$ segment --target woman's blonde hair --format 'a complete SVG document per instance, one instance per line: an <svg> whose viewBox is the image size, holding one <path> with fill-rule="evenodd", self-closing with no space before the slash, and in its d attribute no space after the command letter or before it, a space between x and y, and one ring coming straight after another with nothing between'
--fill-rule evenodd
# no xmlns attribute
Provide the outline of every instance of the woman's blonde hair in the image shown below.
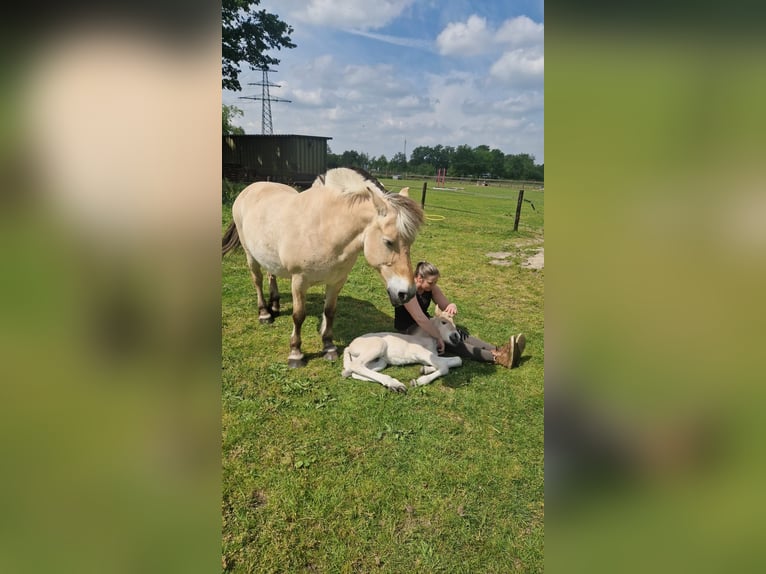
<svg viewBox="0 0 766 574"><path fill-rule="evenodd" d="M415 275L424 278L436 276L437 277L441 275L437 267L430 263L426 261L421 261L416 265Z"/></svg>

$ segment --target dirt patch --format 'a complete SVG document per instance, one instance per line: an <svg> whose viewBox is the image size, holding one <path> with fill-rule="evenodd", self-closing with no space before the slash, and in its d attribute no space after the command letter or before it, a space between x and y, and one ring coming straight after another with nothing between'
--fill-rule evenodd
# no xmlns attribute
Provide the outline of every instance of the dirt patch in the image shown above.
<svg viewBox="0 0 766 574"><path fill-rule="evenodd" d="M544 268L544 248L540 248L537 252L520 265L525 268L529 268L538 270Z"/></svg>
<svg viewBox="0 0 766 574"><path fill-rule="evenodd" d="M492 252L485 255L491 259L489 263L493 265L506 266L510 266L514 263L510 260L507 259L514 255L510 252Z"/></svg>
<svg viewBox="0 0 766 574"><path fill-rule="evenodd" d="M521 267L525 268L538 270L544 268L544 248L540 247L536 252L521 263ZM513 260L510 259L513 253L509 252L490 252L485 255L490 258L489 264L503 266L509 266L513 265Z"/></svg>

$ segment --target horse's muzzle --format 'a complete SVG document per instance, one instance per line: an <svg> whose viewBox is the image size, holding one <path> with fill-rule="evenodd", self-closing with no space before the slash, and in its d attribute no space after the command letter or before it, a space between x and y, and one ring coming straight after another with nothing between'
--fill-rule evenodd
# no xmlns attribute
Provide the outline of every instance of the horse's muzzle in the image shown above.
<svg viewBox="0 0 766 574"><path fill-rule="evenodd" d="M388 287L388 294L392 305L396 307L396 306L400 306L407 302L415 296L416 289L414 285L410 288L405 290L393 287Z"/></svg>
<svg viewBox="0 0 766 574"><path fill-rule="evenodd" d="M456 346L460 343L461 339L461 338L459 333L451 333L449 337L449 341L451 345Z"/></svg>

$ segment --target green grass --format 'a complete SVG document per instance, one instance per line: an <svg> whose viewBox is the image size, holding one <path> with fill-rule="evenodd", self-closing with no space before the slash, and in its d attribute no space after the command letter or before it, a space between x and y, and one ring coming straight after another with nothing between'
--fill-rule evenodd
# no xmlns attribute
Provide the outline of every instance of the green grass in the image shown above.
<svg viewBox="0 0 766 574"><path fill-rule="evenodd" d="M283 314L270 326L259 325L254 293L241 249L230 254L223 261L222 329L223 333L223 569L233 572L421 572L470 573L541 572L543 568L543 272L522 268L519 264L543 244L543 192L524 192L536 208L524 203L519 231L512 232L518 190L478 187L436 192L430 182L425 205L428 218L412 248L413 263L425 258L441 268L440 287L459 306L458 322L486 341L501 343L522 330L529 340L521 368L512 370L470 361L427 386L398 395L377 384L340 377L341 362L324 362L317 331L324 297L320 286L309 290L308 316L303 328L303 350L309 360L306 369L288 370L291 299L288 280L279 279ZM340 349L361 333L393 329L393 313L381 280L361 256L340 296L334 334ZM381 180L392 191L411 184L411 197L420 202L422 182ZM388 368L386 372L406 382L417 373L417 366ZM510 252L511 266L490 265L489 252ZM223 205L223 224L230 222L230 207Z"/></svg>

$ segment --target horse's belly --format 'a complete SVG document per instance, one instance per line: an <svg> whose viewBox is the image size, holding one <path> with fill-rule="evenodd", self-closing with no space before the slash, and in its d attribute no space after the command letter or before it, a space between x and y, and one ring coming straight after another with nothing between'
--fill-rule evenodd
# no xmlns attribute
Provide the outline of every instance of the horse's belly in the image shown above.
<svg viewBox="0 0 766 574"><path fill-rule="evenodd" d="M278 253L272 250L255 249L250 252L254 258L265 271L279 277L290 277L291 273L285 267L279 258Z"/></svg>

